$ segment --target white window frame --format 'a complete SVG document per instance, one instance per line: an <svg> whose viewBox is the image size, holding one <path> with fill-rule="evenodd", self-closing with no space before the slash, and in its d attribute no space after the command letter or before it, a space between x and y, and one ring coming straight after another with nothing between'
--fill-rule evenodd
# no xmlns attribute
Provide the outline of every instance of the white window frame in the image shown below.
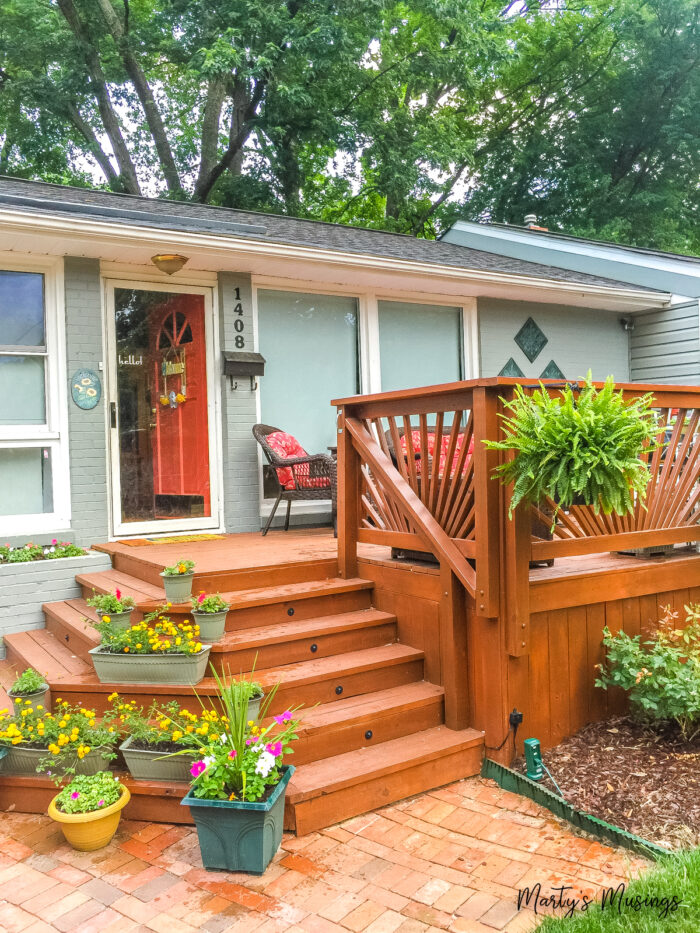
<svg viewBox="0 0 700 933"><path fill-rule="evenodd" d="M358 304L359 358L359 381L361 394L381 393L381 366L379 336L379 301L388 301L458 308L462 314L460 361L464 380L475 379L480 375L477 299L472 296L461 297L431 292L408 291L378 288L358 288L346 287L309 280L295 280L274 276L252 275L251 280L252 293L254 350L259 352L258 290L273 290L355 298ZM318 514L324 511L324 507L313 501L295 503L295 514ZM273 504L263 500L262 481L259 486L259 502L261 519L266 519ZM256 392L256 416L259 423L262 419L260 388ZM262 450L258 449L259 471L263 465Z"/></svg>
<svg viewBox="0 0 700 933"><path fill-rule="evenodd" d="M44 278L45 356L45 392L46 422L42 425L0 425L0 449L35 448L48 448L51 452L53 511L48 513L20 514L0 517L0 537L20 536L24 537L69 529L71 520L68 433L68 414L63 257L43 258L0 252L0 269L6 271L43 274ZM17 349L17 355L28 355Z"/></svg>

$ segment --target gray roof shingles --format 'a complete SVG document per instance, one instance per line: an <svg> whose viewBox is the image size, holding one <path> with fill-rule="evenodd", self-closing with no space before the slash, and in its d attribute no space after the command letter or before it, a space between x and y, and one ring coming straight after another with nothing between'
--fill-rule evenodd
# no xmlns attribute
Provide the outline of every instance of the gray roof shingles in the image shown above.
<svg viewBox="0 0 700 933"><path fill-rule="evenodd" d="M0 223L3 210L14 208L32 213L62 214L121 224L150 226L171 231L199 232L224 236L233 235L354 254L369 255L460 268L471 271L524 276L586 286L629 288L627 284L606 278L512 258L440 241L419 239L404 235L291 217L159 199L152 199L95 190L71 187L0 176Z"/></svg>

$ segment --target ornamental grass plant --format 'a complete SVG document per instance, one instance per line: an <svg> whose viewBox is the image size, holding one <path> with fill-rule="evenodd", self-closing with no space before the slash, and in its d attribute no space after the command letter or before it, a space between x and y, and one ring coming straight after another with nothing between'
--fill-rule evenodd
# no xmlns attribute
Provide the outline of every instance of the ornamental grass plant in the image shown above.
<svg viewBox="0 0 700 933"><path fill-rule="evenodd" d="M259 720L248 719L248 702L260 689L259 685L244 679L234 679L228 674L222 678L214 671L217 690L216 698L222 710L222 716L207 730L195 732L201 757L191 768L193 795L200 799L256 802L264 799L267 793L280 781L283 758L292 753L291 743L295 740L298 720L293 717L299 707L292 708L270 718L267 725L263 724L279 685L275 685L268 693L261 707ZM202 703L205 714L210 715Z"/></svg>
<svg viewBox="0 0 700 933"><path fill-rule="evenodd" d="M556 395L551 395L542 383L530 396L520 384L515 386L513 400L503 402L506 411L501 417L505 438L501 441L484 441L488 448L513 453L512 457L495 470L504 484L513 484L510 515L520 502L539 504L551 499L558 509L566 509L575 504L591 505L596 512L625 514L633 511L637 502L644 502L649 478L649 470L645 457L659 447L659 429L651 393L628 401L616 389L611 376L600 389L593 386L590 371L580 392L568 385Z"/></svg>
<svg viewBox="0 0 700 933"><path fill-rule="evenodd" d="M185 621L177 623L161 613L168 607L162 607L147 615L140 623L123 630L115 630L111 625L108 616L94 625L101 637L100 649L105 652L116 654L149 655L175 654L180 655L197 655L204 649L199 637L199 626L195 623Z"/></svg>

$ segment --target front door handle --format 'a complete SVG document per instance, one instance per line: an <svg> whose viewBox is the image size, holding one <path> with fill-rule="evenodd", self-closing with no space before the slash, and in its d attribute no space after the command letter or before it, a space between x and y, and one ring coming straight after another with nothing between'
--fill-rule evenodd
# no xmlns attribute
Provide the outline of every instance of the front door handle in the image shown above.
<svg viewBox="0 0 700 933"><path fill-rule="evenodd" d="M116 429L117 425L117 409L116 402L112 401L110 404L110 422L111 428Z"/></svg>

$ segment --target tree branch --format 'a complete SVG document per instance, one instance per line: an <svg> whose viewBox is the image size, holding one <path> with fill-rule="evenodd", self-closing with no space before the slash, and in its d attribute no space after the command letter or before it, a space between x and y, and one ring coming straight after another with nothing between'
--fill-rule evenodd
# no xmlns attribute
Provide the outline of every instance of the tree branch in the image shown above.
<svg viewBox="0 0 700 933"><path fill-rule="evenodd" d="M104 128L109 139L120 171L119 183L124 191L133 194L141 194L135 169L122 135L120 122L113 108L97 51L90 41L72 0L58 0L58 5L73 34L82 48L85 60L90 76L91 88L95 96Z"/></svg>
<svg viewBox="0 0 700 933"><path fill-rule="evenodd" d="M215 164L218 152L219 130L222 106L226 96L226 81L222 76L209 80L202 122L200 160L198 175L195 187L199 188L205 181Z"/></svg>
<svg viewBox="0 0 700 933"><path fill-rule="evenodd" d="M67 106L68 117L84 140L88 151L101 168L106 179L113 190L119 190L120 184L119 176L112 165L107 154L103 150L93 129L82 116L74 103L70 102Z"/></svg>
<svg viewBox="0 0 700 933"><path fill-rule="evenodd" d="M109 0L96 0L108 29L115 43L125 69L133 84L142 106L159 158L165 181L170 192L182 192L182 187L178 171L164 125L150 85L142 68L130 48L124 29Z"/></svg>

